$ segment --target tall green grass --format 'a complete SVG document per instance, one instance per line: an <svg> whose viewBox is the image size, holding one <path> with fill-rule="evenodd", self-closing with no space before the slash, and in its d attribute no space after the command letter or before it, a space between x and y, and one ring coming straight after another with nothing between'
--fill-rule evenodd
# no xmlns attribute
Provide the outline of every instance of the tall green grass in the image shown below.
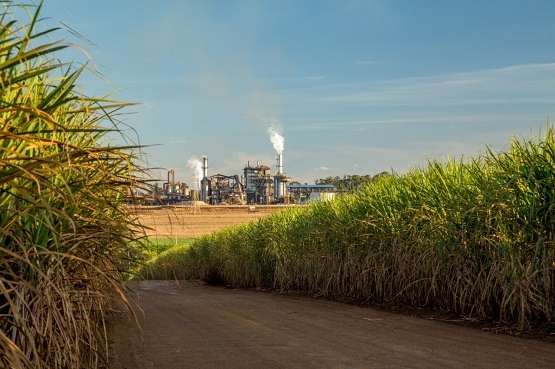
<svg viewBox="0 0 555 369"><path fill-rule="evenodd" d="M122 272L129 267L127 260L132 251L128 245L138 237L136 231L140 228L131 213L124 210L122 202L142 170L134 165L136 147L117 146L112 142L113 134L122 134L118 115L127 104L106 97L96 98L83 95L76 86L80 76L88 67L62 63L54 55L68 46L53 39L56 29L43 27L39 15L41 6L22 6L9 2L2 2L0 20L0 300L0 368L95 368L102 364L106 353L106 331L103 321L113 298L125 300L122 290ZM20 21L14 17L26 14L30 16Z"/></svg>
<svg viewBox="0 0 555 369"><path fill-rule="evenodd" d="M194 242L196 238L172 237L150 237L147 239L143 240L137 245L144 258L147 260L149 260L163 253L168 250L177 246L186 246Z"/></svg>
<svg viewBox="0 0 555 369"><path fill-rule="evenodd" d="M466 161L451 159L445 162L431 161L426 168L417 168L406 174L380 178L358 193L327 202L319 202L307 209L293 208L261 219L256 222L231 228L199 239L189 248L171 256L179 265L166 261L165 270L180 270L172 277L207 278L240 287L259 287L302 291L323 296L446 309L469 317L492 318L524 328L554 319L555 293L555 129L548 125L536 139L513 140L506 152L497 153L488 149L481 157Z"/></svg>

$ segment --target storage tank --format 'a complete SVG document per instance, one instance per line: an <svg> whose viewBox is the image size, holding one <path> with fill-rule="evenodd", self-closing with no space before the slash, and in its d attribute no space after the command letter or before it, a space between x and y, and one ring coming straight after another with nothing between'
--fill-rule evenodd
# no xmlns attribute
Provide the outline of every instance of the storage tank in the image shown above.
<svg viewBox="0 0 555 369"><path fill-rule="evenodd" d="M330 200L334 199L335 195L335 193L327 192L313 192L311 193L310 194L310 202L325 200Z"/></svg>

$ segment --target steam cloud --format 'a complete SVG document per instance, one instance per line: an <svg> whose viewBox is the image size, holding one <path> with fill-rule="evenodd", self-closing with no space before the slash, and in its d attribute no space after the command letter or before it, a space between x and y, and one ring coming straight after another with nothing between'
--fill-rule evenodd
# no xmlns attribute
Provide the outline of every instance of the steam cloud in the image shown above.
<svg viewBox="0 0 555 369"><path fill-rule="evenodd" d="M270 139L274 148L278 154L282 154L284 149L284 138L280 133L280 127L275 124L273 124L268 128L268 132L270 136Z"/></svg>
<svg viewBox="0 0 555 369"><path fill-rule="evenodd" d="M193 189L195 190L199 190L200 186L200 181L202 180L203 174L203 167L202 169L203 164L201 160L197 158L192 158L188 160L187 165L193 172Z"/></svg>

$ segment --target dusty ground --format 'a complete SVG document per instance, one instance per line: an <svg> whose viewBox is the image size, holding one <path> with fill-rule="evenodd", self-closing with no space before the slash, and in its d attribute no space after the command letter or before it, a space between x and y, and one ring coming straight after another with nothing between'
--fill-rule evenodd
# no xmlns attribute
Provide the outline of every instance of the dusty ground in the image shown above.
<svg viewBox="0 0 555 369"><path fill-rule="evenodd" d="M150 228L147 232L148 236L163 237L196 238L205 234L211 233L225 227L255 220L261 217L272 213L281 209L281 207L271 206L258 206L253 209L246 207L232 207L200 206L196 207L186 206L175 206L164 208L140 208L135 210L142 224Z"/></svg>
<svg viewBox="0 0 555 369"><path fill-rule="evenodd" d="M234 290L210 286L194 281L144 281L131 284L142 312L138 312L143 331L138 330L134 322L122 316L116 318L113 325L111 369L176 368L231 368L243 369L274 368L553 368L555 361L555 345L544 342L485 332L445 323L353 305L304 297L257 291Z"/></svg>
<svg viewBox="0 0 555 369"><path fill-rule="evenodd" d="M173 368L484 368L555 368L555 344L545 341L548 330L536 333L544 340L536 340L499 334L496 327L471 322L459 324L444 323L454 318L431 312L419 312L393 307L377 309L303 297L264 292L225 289L206 285L202 282L183 281L179 282L150 281L133 283L129 286L134 289L142 331L124 314L115 314L111 328L111 348L110 365L112 369ZM245 208L206 208L194 209L186 208L142 210L138 213L143 224L156 228L148 234L159 237L197 237L229 225L255 220L277 208L258 208L255 213ZM391 310L401 310L405 314L392 313Z"/></svg>

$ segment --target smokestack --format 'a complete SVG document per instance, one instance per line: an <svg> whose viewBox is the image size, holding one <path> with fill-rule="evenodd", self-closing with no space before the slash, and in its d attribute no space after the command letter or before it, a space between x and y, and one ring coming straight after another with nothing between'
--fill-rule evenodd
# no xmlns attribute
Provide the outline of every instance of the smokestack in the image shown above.
<svg viewBox="0 0 555 369"><path fill-rule="evenodd" d="M169 185L173 183L174 181L174 179L173 174L174 176L174 172L175 171L172 170L168 171L167 180L167 181Z"/></svg>
<svg viewBox="0 0 555 369"><path fill-rule="evenodd" d="M200 198L201 201L208 201L210 196L211 196L210 184L210 180L208 178L208 161L207 156L203 156L203 166L202 164L203 177L201 181Z"/></svg>
<svg viewBox="0 0 555 369"><path fill-rule="evenodd" d="M203 156L203 179L208 177L208 161L207 156Z"/></svg>
<svg viewBox="0 0 555 369"><path fill-rule="evenodd" d="M284 174L283 173L283 164L282 153L279 153L277 157L277 171L278 175Z"/></svg>

